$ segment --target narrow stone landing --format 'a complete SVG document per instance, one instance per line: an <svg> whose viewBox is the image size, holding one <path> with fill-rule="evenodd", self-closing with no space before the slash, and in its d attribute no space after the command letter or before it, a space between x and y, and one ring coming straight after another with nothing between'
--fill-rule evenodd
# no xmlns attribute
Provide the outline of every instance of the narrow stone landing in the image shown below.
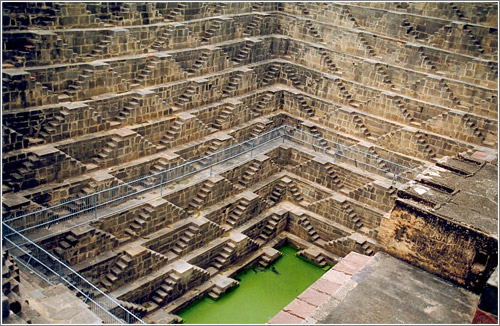
<svg viewBox="0 0 500 326"><path fill-rule="evenodd" d="M424 324L441 323L458 324L471 322L478 299L477 295L395 258L381 252L369 257L352 252L344 258L268 322L270 324L296 324L300 323L313 324L374 324L382 323L389 324L412 323Z"/></svg>

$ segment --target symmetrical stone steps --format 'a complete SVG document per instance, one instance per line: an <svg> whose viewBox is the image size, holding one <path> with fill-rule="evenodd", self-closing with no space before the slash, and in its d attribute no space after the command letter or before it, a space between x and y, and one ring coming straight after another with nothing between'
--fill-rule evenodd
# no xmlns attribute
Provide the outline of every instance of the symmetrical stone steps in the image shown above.
<svg viewBox="0 0 500 326"><path fill-rule="evenodd" d="M177 3L177 6L169 12L169 14L165 16L165 20L169 22L174 21L182 21L185 10L187 8L187 4L183 3Z"/></svg>
<svg viewBox="0 0 500 326"><path fill-rule="evenodd" d="M326 168L326 172L327 174L331 179L333 183L335 189L333 190L340 191L345 188L344 187L342 180L340 179L335 171L335 169L330 165Z"/></svg>
<svg viewBox="0 0 500 326"><path fill-rule="evenodd" d="M110 35L105 35L96 45L92 50L90 54L90 57L97 59L97 58L101 58L110 57L112 53L109 53L109 48L110 44L114 41L114 37Z"/></svg>
<svg viewBox="0 0 500 326"><path fill-rule="evenodd" d="M212 37L214 36L221 30L222 22L221 20L215 19L201 36L201 44L206 44L210 43Z"/></svg>
<svg viewBox="0 0 500 326"><path fill-rule="evenodd" d="M253 43L254 42L246 41L232 60L234 64L241 64L246 61L250 58L250 54L253 47Z"/></svg>
<svg viewBox="0 0 500 326"><path fill-rule="evenodd" d="M308 32L312 35L316 43L323 43L324 41L319 32L310 20L306 20L305 23L305 27Z"/></svg>
<svg viewBox="0 0 500 326"><path fill-rule="evenodd" d="M228 216L226 223L230 225L232 227L236 227L239 223L240 218L247 209L250 203L247 199L243 198L242 198Z"/></svg>
<svg viewBox="0 0 500 326"><path fill-rule="evenodd" d="M299 203L303 201L304 199L300 190L294 182L292 182L288 189L291 194L293 199L297 202Z"/></svg>
<svg viewBox="0 0 500 326"><path fill-rule="evenodd" d="M350 222L353 223L354 227L355 230L360 228L363 227L363 224L360 219L352 208L348 201L344 201L341 205L342 209L347 213L350 219Z"/></svg>
<svg viewBox="0 0 500 326"><path fill-rule="evenodd" d="M328 142L322 135L321 133L316 126L311 124L312 125L304 125L308 130L309 133L313 136L317 143L315 145L317 146L319 143L319 147L320 146L326 150L330 150L331 148Z"/></svg>
<svg viewBox="0 0 500 326"><path fill-rule="evenodd" d="M315 113L314 111L308 103L304 96L297 94L295 97L295 98L299 103L300 110L304 112L308 117L314 117Z"/></svg>
<svg viewBox="0 0 500 326"><path fill-rule="evenodd" d="M181 279L180 275L172 271L166 279L162 283L158 289L152 294L151 299L155 304L162 305L168 301L169 297L172 296L176 286L180 283Z"/></svg>
<svg viewBox="0 0 500 326"><path fill-rule="evenodd" d="M268 69L264 75L263 80L262 78L263 86L265 86L270 85L276 82L281 70L280 66L276 64L271 64L268 68Z"/></svg>
<svg viewBox="0 0 500 326"><path fill-rule="evenodd" d="M299 219L299 223L301 226L307 233L310 240L310 241L315 242L320 239L320 236L319 236L314 228L311 224L309 220L306 216L304 216Z"/></svg>
<svg viewBox="0 0 500 326"><path fill-rule="evenodd" d="M250 183L251 184L255 174L257 174L261 168L261 162L257 160L254 160L248 167L238 181L243 187L248 187Z"/></svg>
<svg viewBox="0 0 500 326"><path fill-rule="evenodd" d="M140 107L141 99L136 97L132 97L131 100L126 103L123 108L118 114L115 119L117 121L123 124L127 124L127 123L131 122L136 114L137 109L141 108Z"/></svg>
<svg viewBox="0 0 500 326"><path fill-rule="evenodd" d="M227 241L218 255L214 258L212 263L210 265L220 271L224 269L230 262L230 257L235 254L236 247L235 243L231 241Z"/></svg>
<svg viewBox="0 0 500 326"><path fill-rule="evenodd" d="M152 217L152 216L156 211L152 208L148 206L147 206L142 209L134 220L128 225L130 226L125 229L125 234L131 237L131 238L135 238L141 235L141 232L146 223L150 221Z"/></svg>
<svg viewBox="0 0 500 326"><path fill-rule="evenodd" d="M279 215L275 213L273 213L268 219L266 224L262 231L259 235L256 241L258 243L261 245L269 241L271 237L275 234L279 223L280 222L282 217Z"/></svg>
<svg viewBox="0 0 500 326"><path fill-rule="evenodd" d="M259 15L255 15L252 17L252 21L245 27L245 29L242 34L245 37L253 36L253 34L259 34L260 25L261 25L263 18L264 17Z"/></svg>
<svg viewBox="0 0 500 326"><path fill-rule="evenodd" d="M360 131L362 136L366 137L370 137L371 135L368 129L359 115L355 114L352 115L352 120L354 123L356 129Z"/></svg>
<svg viewBox="0 0 500 326"><path fill-rule="evenodd" d="M134 80L134 84L137 84L144 87L148 85L148 81L152 79L152 78L159 66L160 62L156 60L153 58L148 58L145 68L140 71L136 76L137 76Z"/></svg>
<svg viewBox="0 0 500 326"><path fill-rule="evenodd" d="M286 186L281 183L279 183L275 185L270 193L269 198L268 196L267 202L271 205L276 205L282 198L285 194L286 190Z"/></svg>
<svg viewBox="0 0 500 326"><path fill-rule="evenodd" d="M170 40L174 34L174 30L169 28L169 26L168 25L154 41L151 45L150 47L152 50L159 51L164 51L168 49L169 48Z"/></svg>
<svg viewBox="0 0 500 326"><path fill-rule="evenodd" d="M164 145L168 147L171 147L171 142L175 140L180 134L184 124L184 122L180 120L176 120L165 134L160 141L160 144Z"/></svg>
<svg viewBox="0 0 500 326"><path fill-rule="evenodd" d="M274 94L270 92L266 92L261 96L259 101L258 102L255 106L251 108L252 114L252 118L257 118L263 115L265 110L269 108L269 105L274 98Z"/></svg>
<svg viewBox="0 0 500 326"><path fill-rule="evenodd" d="M193 95L194 97L197 93L198 88L196 83L191 83L186 89L183 94L180 95L175 102L175 106L176 105L183 108L187 105L186 104L192 101Z"/></svg>
<svg viewBox="0 0 500 326"><path fill-rule="evenodd" d="M211 192L215 184L211 181L210 180L206 180L202 185L195 196L188 205L186 211L188 214L192 214L197 211L198 211L202 208Z"/></svg>
<svg viewBox="0 0 500 326"><path fill-rule="evenodd" d="M132 261L132 257L127 254L128 253L123 253L113 266L111 267L109 271L101 281L101 283L104 287L104 288L108 290L112 288L114 283L119 279L122 273L128 268Z"/></svg>
<svg viewBox="0 0 500 326"><path fill-rule="evenodd" d="M192 76L197 74L200 70L207 62L211 55L211 51L202 51L202 52L199 57L195 60L191 68L187 69L188 73L188 76Z"/></svg>
<svg viewBox="0 0 500 326"><path fill-rule="evenodd" d="M179 237L178 241L175 242L170 249L170 252L174 254L175 256L179 256L183 255L186 250L191 242L192 242L196 234L198 234L200 231L199 227L195 225L190 225Z"/></svg>
<svg viewBox="0 0 500 326"><path fill-rule="evenodd" d="M228 82L225 86L222 92L224 97L230 97L234 96L240 86L240 84L244 75L245 74L241 71L236 71L231 77Z"/></svg>
<svg viewBox="0 0 500 326"><path fill-rule="evenodd" d="M414 136L414 140L417 144L420 152L421 151L425 153L425 155L429 158L433 158L437 156L427 142L425 134L418 132L420 131L416 132Z"/></svg>

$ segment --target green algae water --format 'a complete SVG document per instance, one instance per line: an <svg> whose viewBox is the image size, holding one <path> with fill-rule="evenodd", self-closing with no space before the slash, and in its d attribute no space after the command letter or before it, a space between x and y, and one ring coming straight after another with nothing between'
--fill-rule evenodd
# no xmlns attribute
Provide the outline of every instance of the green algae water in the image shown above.
<svg viewBox="0 0 500 326"><path fill-rule="evenodd" d="M237 274L234 278L240 280L239 286L216 300L206 296L177 313L183 320L184 324L264 324L325 273L325 270L296 256L297 249L287 245L278 249L282 252L282 257L272 265L278 273L273 272L271 266L263 271L251 267Z"/></svg>

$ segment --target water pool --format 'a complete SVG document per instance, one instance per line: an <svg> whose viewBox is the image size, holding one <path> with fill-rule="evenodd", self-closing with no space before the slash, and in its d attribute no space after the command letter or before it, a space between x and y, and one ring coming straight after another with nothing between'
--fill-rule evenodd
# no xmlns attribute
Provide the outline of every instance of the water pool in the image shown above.
<svg viewBox="0 0 500 326"><path fill-rule="evenodd" d="M250 267L236 275L235 279L240 280L240 285L217 300L214 300L207 296L195 302L177 313L183 320L184 324L264 324L326 272L326 268L322 268L301 259L295 255L298 249L287 245L278 249L282 252L282 257L270 267L262 271L254 267ZM276 272L272 271L273 266Z"/></svg>

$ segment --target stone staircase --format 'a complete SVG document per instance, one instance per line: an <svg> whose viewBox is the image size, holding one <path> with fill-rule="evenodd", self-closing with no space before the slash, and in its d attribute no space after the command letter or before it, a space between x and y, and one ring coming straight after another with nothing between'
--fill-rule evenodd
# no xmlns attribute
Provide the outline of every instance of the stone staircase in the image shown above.
<svg viewBox="0 0 500 326"><path fill-rule="evenodd" d="M183 94L180 95L175 102L176 106L183 108L189 103L192 101L193 96L197 94L197 89L198 89L197 85L193 83L188 87L186 89Z"/></svg>
<svg viewBox="0 0 500 326"><path fill-rule="evenodd" d="M354 114L352 118L356 129L359 130L364 137L370 137L371 135L368 129L361 118L358 115Z"/></svg>
<svg viewBox="0 0 500 326"><path fill-rule="evenodd" d="M188 75L188 76L192 76L198 74L201 69L208 61L211 55L211 51L202 51L202 52L199 57L195 60L192 66L192 67L187 69Z"/></svg>
<svg viewBox="0 0 500 326"><path fill-rule="evenodd" d="M186 211L188 214L192 214L200 209L205 203L212 189L215 184L211 181L210 180L206 180L202 185L198 191L196 195L188 205Z"/></svg>
<svg viewBox="0 0 500 326"><path fill-rule="evenodd" d="M335 64L334 62L328 54L328 52L324 49L319 49L319 52L328 69L328 72L332 73L341 74L341 73L338 68Z"/></svg>
<svg viewBox="0 0 500 326"><path fill-rule="evenodd" d="M75 100L79 98L84 89L88 86L89 81L92 77L94 74L94 70L90 69L83 69L81 74L79 75L77 80L72 82L74 83L70 85L69 85L67 89L64 91L64 94L68 95L71 99Z"/></svg>
<svg viewBox="0 0 500 326"><path fill-rule="evenodd" d="M334 80L334 84L336 85L339 92L340 97L346 101L349 104L353 106L357 107L357 106L352 96L347 90L341 79L338 79L338 78Z"/></svg>
<svg viewBox="0 0 500 326"><path fill-rule="evenodd" d="M420 47L417 49L417 53L422 59L422 67L429 71L434 72L436 72L437 68L436 67L431 60L430 57L425 54L422 47Z"/></svg>
<svg viewBox="0 0 500 326"><path fill-rule="evenodd" d="M281 70L279 65L275 64L271 64L266 71L262 80L264 86L270 85L275 83L278 76L279 76L280 70Z"/></svg>
<svg viewBox="0 0 500 326"><path fill-rule="evenodd" d="M467 128L468 130L472 132L472 133L476 138L480 140L480 142L484 142L486 138L481 132L474 121L466 114L465 114L462 119L464 124Z"/></svg>
<svg viewBox="0 0 500 326"><path fill-rule="evenodd" d="M266 268L277 260L282 256L281 252L273 248L265 248L264 252L263 253L260 257L257 265L263 268Z"/></svg>
<svg viewBox="0 0 500 326"><path fill-rule="evenodd" d="M376 53L373 48L368 42L364 36L360 33L359 35L358 33L358 39L364 49L365 49L366 53L367 54L371 56L376 56Z"/></svg>
<svg viewBox="0 0 500 326"><path fill-rule="evenodd" d="M252 7L251 5L252 11L257 11L261 10L264 4L264 2L253 2Z"/></svg>
<svg viewBox="0 0 500 326"><path fill-rule="evenodd" d="M105 289L109 291L112 287L114 283L118 280L123 272L128 268L132 261L132 259L127 253L123 253L120 257L101 281L101 283Z"/></svg>
<svg viewBox="0 0 500 326"><path fill-rule="evenodd" d="M230 256L234 254L236 249L236 247L235 243L231 241L227 241L220 252L214 259L211 265L213 267L220 271L221 270L228 265Z"/></svg>
<svg viewBox="0 0 500 326"><path fill-rule="evenodd" d="M223 14L224 13L224 9L227 8L227 4L225 3L220 2L218 3L214 3L213 13L217 15Z"/></svg>
<svg viewBox="0 0 500 326"><path fill-rule="evenodd" d="M340 12L342 19L350 23L351 27L350 25L351 28L356 28L356 29L360 27L356 20L355 19L352 15L350 11L346 8L342 8L342 9Z"/></svg>
<svg viewBox="0 0 500 326"><path fill-rule="evenodd" d="M314 26L311 20L306 20L305 25L305 27L308 32L308 33L312 35L316 43L323 43L324 41L323 39L316 28Z"/></svg>
<svg viewBox="0 0 500 326"><path fill-rule="evenodd" d="M239 87L240 84L244 75L244 73L240 71L236 71L231 77L228 82L223 89L222 93L223 97L230 97L234 96Z"/></svg>
<svg viewBox="0 0 500 326"><path fill-rule="evenodd" d="M372 147L368 150L371 155L371 158L375 158L375 159L377 163L377 167L385 173L389 173L390 171L389 167L387 166L386 162L381 156L377 154L376 150Z"/></svg>
<svg viewBox="0 0 500 326"><path fill-rule="evenodd" d="M242 198L228 216L228 217L226 221L227 224L234 228L234 227L238 226L240 218L247 209L250 203L247 199L243 198Z"/></svg>
<svg viewBox="0 0 500 326"><path fill-rule="evenodd" d="M157 212L152 208L148 206L147 206L143 208L142 209L129 226L125 229L124 233L132 238L135 238L141 235L141 231L142 231L147 222L151 221L152 217L152 214L154 214Z"/></svg>
<svg viewBox="0 0 500 326"><path fill-rule="evenodd" d="M92 162L99 166L103 163L102 162L108 159L115 153L116 149L120 147L120 142L122 142L122 138L118 137L115 136L110 139L103 148L96 156L92 158Z"/></svg>
<svg viewBox="0 0 500 326"><path fill-rule="evenodd" d="M248 187L251 183L253 179L255 174L258 173L261 168L261 162L257 160L254 160L248 167L244 172L240 179L237 181L244 187Z"/></svg>
<svg viewBox="0 0 500 326"><path fill-rule="evenodd" d="M254 108L253 106L251 110L252 114L252 118L256 118L262 116L264 112L264 111L269 105L274 98L274 94L270 92L266 92L263 96L261 96Z"/></svg>
<svg viewBox="0 0 500 326"><path fill-rule="evenodd" d="M268 121L266 122L259 122L255 125L250 134L251 134L251 137L256 137L263 133L266 129L267 129L268 125L272 124L272 121Z"/></svg>
<svg viewBox="0 0 500 326"><path fill-rule="evenodd" d="M292 182L291 185L289 185L288 189L292 196L295 201L299 203L303 201L304 199L302 196L302 194L298 187L297 187L295 183Z"/></svg>
<svg viewBox="0 0 500 326"><path fill-rule="evenodd" d="M258 31L263 19L263 17L259 15L254 15L252 18L251 22L248 24L242 34L242 36L247 37L252 36L256 30ZM259 35L259 33L256 34Z"/></svg>
<svg viewBox="0 0 500 326"><path fill-rule="evenodd" d="M151 49L157 51L163 51L167 50L170 43L170 40L173 36L173 29L166 27L159 37L157 37L151 46Z"/></svg>
<svg viewBox="0 0 500 326"><path fill-rule="evenodd" d="M415 26L405 19L404 18L401 22L400 26L405 30L406 35L408 35L413 38L413 40L419 39L418 38L418 34Z"/></svg>
<svg viewBox="0 0 500 326"><path fill-rule="evenodd" d="M286 189L286 188L283 184L279 183L277 183L274 187L267 200L270 205L274 205L278 203L285 193Z"/></svg>
<svg viewBox="0 0 500 326"><path fill-rule="evenodd" d="M300 2L296 2L295 5L299 8L303 15L308 16L310 15L310 12L309 12L304 4L305 3Z"/></svg>
<svg viewBox="0 0 500 326"><path fill-rule="evenodd" d="M56 246L52 251L60 257L63 257L64 253L69 249L73 247L78 243L78 239L73 236L75 235L72 234L68 234L63 240L59 241L58 246Z"/></svg>
<svg viewBox="0 0 500 326"><path fill-rule="evenodd" d="M220 31L222 25L222 21L220 20L214 20L211 24L209 28L203 33L202 32L201 40L201 44L206 44L210 43L211 38L219 31Z"/></svg>
<svg viewBox="0 0 500 326"><path fill-rule="evenodd" d="M131 312L133 312L136 316L140 317L146 315L146 314L148 311L148 309L141 305L127 301L116 299L121 306L125 308Z"/></svg>
<svg viewBox="0 0 500 326"><path fill-rule="evenodd" d="M153 302L160 306L164 304L173 294L176 287L181 281L181 277L176 273L173 270L166 279L162 283L158 289L152 294L151 298Z"/></svg>
<svg viewBox="0 0 500 326"><path fill-rule="evenodd" d="M394 104L404 118L407 123L410 124L414 123L415 121L415 120L411 114L407 109L400 99L395 99L394 102Z"/></svg>
<svg viewBox="0 0 500 326"><path fill-rule="evenodd" d="M414 136L415 141L420 151L426 154L427 158L431 159L435 157L436 157L436 155L433 151L429 144L427 142L425 135L419 131L417 131Z"/></svg>
<svg viewBox="0 0 500 326"><path fill-rule="evenodd" d="M179 120L175 120L173 124L159 142L161 144L167 147L168 148L172 147L172 143L181 133L182 128L184 124L184 122Z"/></svg>
<svg viewBox="0 0 500 326"><path fill-rule="evenodd" d="M173 9L165 16L165 20L168 22L178 21L182 21L183 20L184 12L187 7L187 4L183 3L177 3L177 6Z"/></svg>
<svg viewBox="0 0 500 326"><path fill-rule="evenodd" d="M284 70L287 75L288 79L292 82L292 86L298 89L301 89L302 87L302 83L298 78L296 74L296 72L293 68L285 66Z"/></svg>
<svg viewBox="0 0 500 326"><path fill-rule="evenodd" d="M315 113L314 111L309 105L303 95L298 94L294 96L296 97L295 98L299 104L299 107L301 111L305 113L308 117L314 117Z"/></svg>
<svg viewBox="0 0 500 326"><path fill-rule="evenodd" d="M206 157L216 152L221 149L222 149L223 141L222 141L218 139L213 139L210 143L209 147L207 149L204 153L205 158L200 161L202 167L207 166L210 164L210 158Z"/></svg>
<svg viewBox="0 0 500 326"><path fill-rule="evenodd" d="M382 77L382 82L386 84L391 89L395 88L395 86L392 82L387 69L388 69L387 65L379 63L375 63L375 69L378 75Z"/></svg>
<svg viewBox="0 0 500 326"><path fill-rule="evenodd" d="M121 123L121 124L132 123L133 121L133 117L136 116L136 110L140 108L140 104L142 101L142 99L137 97L132 97L132 99L126 103L122 109L118 114L115 119L115 121L117 121Z"/></svg>
<svg viewBox="0 0 500 326"><path fill-rule="evenodd" d="M355 230L360 228L363 227L363 224L360 219L347 201L344 201L341 205L343 211L347 213L349 217L350 222L352 222Z"/></svg>
<svg viewBox="0 0 500 326"><path fill-rule="evenodd" d="M326 172L327 174L331 179L334 185L336 191L340 191L345 188L344 187L343 183L336 173L334 168L330 165L327 167L326 168Z"/></svg>
<svg viewBox="0 0 500 326"><path fill-rule="evenodd" d="M245 60L249 58L249 53L250 55L253 45L253 43L249 41L246 41L244 45L234 57L231 61L235 64L240 64L244 62Z"/></svg>
<svg viewBox="0 0 500 326"><path fill-rule="evenodd" d="M269 218L265 226L262 231L259 235L256 241L260 246L268 241L276 231L277 229L278 223L280 222L281 218L280 216L275 213L273 213Z"/></svg>
<svg viewBox="0 0 500 326"><path fill-rule="evenodd" d="M317 233L313 226L311 224L308 218L304 216L299 219L299 225L307 232L309 239L313 242L314 242L321 238L320 237Z"/></svg>
<svg viewBox="0 0 500 326"><path fill-rule="evenodd" d="M177 256L181 256L184 252L188 246L190 242L194 239L194 237L198 232L199 234L199 227L195 225L190 225L181 235L176 243L171 246L170 252L171 252Z"/></svg>
<svg viewBox="0 0 500 326"><path fill-rule="evenodd" d="M319 143L320 146L326 150L330 150L331 148L328 141L322 137L322 135L315 125L310 125L305 127L308 128L309 132L312 136L313 138L317 140L316 147Z"/></svg>
<svg viewBox="0 0 500 326"><path fill-rule="evenodd" d="M109 52L109 47L112 42L113 42L114 38L113 36L109 35L105 35L96 45L91 51L91 52L89 56L95 59L100 58L108 57L112 55Z"/></svg>
<svg viewBox="0 0 500 326"><path fill-rule="evenodd" d="M140 71L136 76L137 77L133 80L133 84L131 84L131 88L133 88L137 86L143 86L141 87L147 86L148 82L149 81L153 78L154 72L159 68L160 62L155 58L148 58L146 62L146 64L145 68Z"/></svg>

